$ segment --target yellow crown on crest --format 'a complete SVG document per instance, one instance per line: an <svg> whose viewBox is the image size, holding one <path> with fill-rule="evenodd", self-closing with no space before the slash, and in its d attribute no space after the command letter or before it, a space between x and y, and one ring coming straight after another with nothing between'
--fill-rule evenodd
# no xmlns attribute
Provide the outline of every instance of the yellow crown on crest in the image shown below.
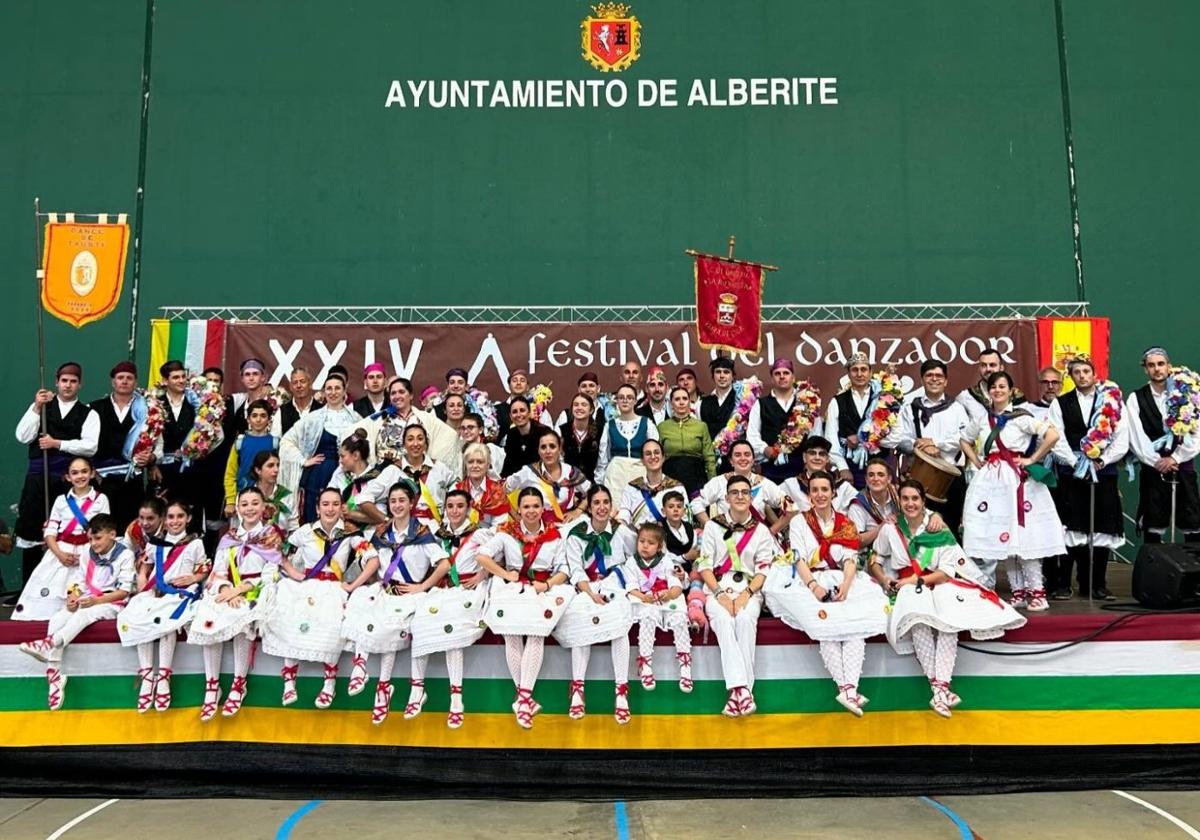
<svg viewBox="0 0 1200 840"><path fill-rule="evenodd" d="M602 3L591 6L594 15L598 18L626 18L631 7L627 4L623 3Z"/></svg>

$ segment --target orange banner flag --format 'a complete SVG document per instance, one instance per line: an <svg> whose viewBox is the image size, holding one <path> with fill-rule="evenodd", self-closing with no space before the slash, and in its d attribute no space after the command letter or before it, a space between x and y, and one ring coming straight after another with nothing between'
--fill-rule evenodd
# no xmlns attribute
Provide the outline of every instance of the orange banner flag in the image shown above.
<svg viewBox="0 0 1200 840"><path fill-rule="evenodd" d="M121 214L117 223L100 222L88 223L51 221L46 225L43 261L42 304L48 312L78 328L109 315L116 307L122 290L130 227Z"/></svg>

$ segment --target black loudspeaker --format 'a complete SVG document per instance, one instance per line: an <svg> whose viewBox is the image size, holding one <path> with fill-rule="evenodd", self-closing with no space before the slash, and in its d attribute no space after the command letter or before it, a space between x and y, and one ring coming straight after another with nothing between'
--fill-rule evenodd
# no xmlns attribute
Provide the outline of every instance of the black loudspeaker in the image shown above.
<svg viewBox="0 0 1200 840"><path fill-rule="evenodd" d="M1133 568L1132 589L1134 598L1144 606L1161 609L1200 605L1200 551L1197 547L1174 544L1144 544L1138 554Z"/></svg>

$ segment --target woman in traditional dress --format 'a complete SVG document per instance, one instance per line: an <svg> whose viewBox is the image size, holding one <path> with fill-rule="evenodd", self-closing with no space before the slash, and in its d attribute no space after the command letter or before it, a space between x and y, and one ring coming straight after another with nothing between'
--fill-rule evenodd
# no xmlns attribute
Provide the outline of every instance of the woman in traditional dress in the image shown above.
<svg viewBox="0 0 1200 840"><path fill-rule="evenodd" d="M471 497L464 489L450 490L445 500L443 524L434 534L447 554L430 576L438 585L428 592L412 623L412 644L413 674L423 679L429 655L444 652L449 680L450 704L446 725L453 730L462 727L464 720L463 689L464 651L483 636L488 572L480 568L476 558L481 548L495 534L491 528L478 526L471 516Z"/></svg>
<svg viewBox="0 0 1200 840"><path fill-rule="evenodd" d="M397 482L407 480L413 484L416 494L414 508L411 514L414 518L433 521L433 527L442 520L441 505L446 493L455 484L455 476L449 468L431 459L428 454L428 434L422 426L413 424L405 428L403 434L403 448L401 456L372 475L352 499L352 504L365 523L380 524L388 519L380 506L386 507L386 499Z"/></svg>
<svg viewBox="0 0 1200 840"><path fill-rule="evenodd" d="M751 513L757 521L767 522L768 512L782 510L786 499L779 485L754 471L755 459L752 446L748 441L740 440L730 446L729 457L732 467L731 472L716 476L707 482L691 503L691 511L700 527L709 520L710 508L714 507L719 516L727 516L729 511L726 499L727 480L735 475L745 477L751 483Z"/></svg>
<svg viewBox="0 0 1200 840"><path fill-rule="evenodd" d="M558 428L563 444L563 461L579 469L589 481L593 481L599 456L599 443L602 432L595 417L595 403L589 395L580 392L571 399L570 418Z"/></svg>
<svg viewBox="0 0 1200 840"><path fill-rule="evenodd" d="M339 450L339 464L330 479L328 487L338 491L346 510L349 519L358 524L365 524L370 521L358 511L354 500L370 480L378 475L382 470L370 468L370 447L365 429L357 428L340 443Z"/></svg>
<svg viewBox="0 0 1200 840"><path fill-rule="evenodd" d="M250 471L256 487L262 492L266 502L265 520L277 527L282 534L290 534L298 525L298 518L293 495L278 482L280 463L278 452L261 452L256 455ZM231 523L231 527L239 527L236 521Z"/></svg>
<svg viewBox="0 0 1200 840"><path fill-rule="evenodd" d="M865 468L865 488L857 493L847 509L846 513L857 528L862 545L868 548L875 539L882 525L889 522L894 522L899 514L898 496L891 482L891 470L887 461L879 456L869 459Z"/></svg>
<svg viewBox="0 0 1200 840"><path fill-rule="evenodd" d="M682 693L690 693L694 686L691 674L691 645L686 604L683 595L687 587L687 578L680 557L665 550L666 531L662 526L653 522L644 522L637 527L635 551L631 561L636 569L634 589L630 593L634 621L638 623L638 676L645 690L652 690L656 687L653 660L656 632L661 629L672 633L680 673L679 686Z"/></svg>
<svg viewBox="0 0 1200 840"><path fill-rule="evenodd" d="M823 662L839 689L835 701L860 718L868 699L857 691L865 660L867 638L885 632L887 624L887 596L858 566L859 531L850 519L833 508L835 476L825 471L809 476L810 509L792 519L790 526L790 543L794 562L773 565L764 589L768 606L782 621L818 641Z"/></svg>
<svg viewBox="0 0 1200 840"><path fill-rule="evenodd" d="M1006 559L1014 606L1027 604L1031 612L1049 609L1043 581L1042 560L1066 554L1063 528L1046 481L1052 473L1041 463L1060 437L1056 428L1046 420L1038 420L1011 405L1013 382L1007 372L997 371L986 378L992 404L983 421L972 421L964 434L962 450L976 471L969 484L964 507L964 551L981 566L988 587L994 586L997 561ZM986 436L977 453L974 441Z"/></svg>
<svg viewBox="0 0 1200 840"><path fill-rule="evenodd" d="M518 472L525 466L534 464L539 460L538 445L541 435L549 428L534 421L529 400L525 396L516 395L511 398L508 407L510 424L507 430L504 446L505 456L502 477L507 478Z"/></svg>
<svg viewBox="0 0 1200 840"><path fill-rule="evenodd" d="M518 725L528 730L541 707L532 697L543 659L545 638L550 634L572 600L574 589L566 583L568 575L559 558L561 537L557 527L543 522L543 493L533 486L519 490L517 501L518 518L502 524L477 555L478 564L492 574L485 623L495 633L504 637L507 662L517 692L513 708Z"/></svg>
<svg viewBox="0 0 1200 840"><path fill-rule="evenodd" d="M614 397L618 414L606 422L600 437L598 462L595 473L596 482L607 486L615 499L623 499L626 486L636 478L645 478L644 466L641 462L642 448L646 441L659 439L658 427L650 419L636 413L637 390L628 384L619 386Z"/></svg>
<svg viewBox="0 0 1200 840"><path fill-rule="evenodd" d="M108 498L94 488L95 473L88 458L76 457L70 460L66 477L70 488L55 499L44 527L45 551L42 559L27 580L12 616L13 620L48 620L66 605L68 581L74 568L78 566L80 555L87 551L89 543L87 526L93 516L110 512Z"/></svg>
<svg viewBox="0 0 1200 840"><path fill-rule="evenodd" d="M567 524L577 519L583 514L586 502L586 493L591 485L581 471L561 461L561 441L556 431L545 429L538 438L538 451L539 459L536 464L524 467L505 481L508 492L531 487L537 489L543 496L544 507L543 515L549 524Z"/></svg>
<svg viewBox="0 0 1200 840"><path fill-rule="evenodd" d="M569 574L569 581L578 593L552 633L559 645L571 651L572 677L569 690L569 717L580 720L585 714L585 679L592 645L610 642L615 684L615 718L620 725L630 721L628 700L629 632L633 622L632 606L628 596L636 584L635 569L629 562L621 540L616 538L617 523L611 519L612 506L611 495L605 486L595 485L587 491L587 518L572 527L565 538L564 560Z"/></svg>
<svg viewBox="0 0 1200 840"><path fill-rule="evenodd" d="M404 478L392 487L386 499L391 519L377 527L371 542L378 553L378 567L383 569L379 582L358 588L347 601L342 634L356 646L348 692L351 696L362 691L367 681L366 660L371 653L382 654L372 717L373 724L382 724L388 716L393 692L391 679L397 652L408 647L411 641L410 625L428 590L437 580L430 578L431 570L448 555L433 535L430 524L413 517L417 491L411 480ZM424 681L413 674L410 697L405 709L405 718L416 717L425 703Z"/></svg>
<svg viewBox="0 0 1200 840"><path fill-rule="evenodd" d="M637 527L647 521L666 526L666 517L664 507L664 496L671 492L684 493L683 484L663 474L664 455L661 442L653 438L642 445L641 461L645 472L644 477L634 479L627 485L615 518L625 527L620 530L626 553L631 554L635 549Z"/></svg>
<svg viewBox="0 0 1200 840"><path fill-rule="evenodd" d="M302 502L303 520L308 523L316 519L317 496L328 484L338 465L337 458L339 445L359 420L359 415L346 405L346 381L344 374L333 372L327 376L323 390L325 404L299 420L283 437L280 443L280 482L293 495L299 489L305 491Z"/></svg>
<svg viewBox="0 0 1200 840"><path fill-rule="evenodd" d="M925 505L925 490L918 480L905 480L899 486L899 501L902 514L895 523L884 524L876 540L872 574L895 598L888 622L887 637L896 652L904 655L914 651L932 689L931 709L945 718L961 700L951 689L959 633L967 630L975 640L994 639L1027 623L1025 619L984 584L981 570L966 557L948 529L932 533L928 528L930 517Z"/></svg>
<svg viewBox="0 0 1200 840"><path fill-rule="evenodd" d="M676 387L670 393L671 415L658 425L658 436L663 445L665 461L663 471L683 484L691 496L698 493L708 480L716 475L716 455L707 425L693 414L691 398L686 388Z"/></svg>
<svg viewBox="0 0 1200 840"><path fill-rule="evenodd" d="M511 508L504 482L491 478L491 451L488 445L481 443L471 443L464 450L463 458L465 477L454 485L454 489L466 492L469 500L473 519L482 527L494 528L508 520Z"/></svg>
<svg viewBox="0 0 1200 840"><path fill-rule="evenodd" d="M171 679L178 632L192 620L203 581L210 567L201 539L187 531L192 516L186 502L176 501L168 505L165 516L166 534L149 537L146 549L138 558L137 579L138 594L134 595L118 616L117 627L122 646L136 646L139 661L137 711L142 714L152 706L158 711L167 711L171 704ZM154 668L154 641L158 642L159 669Z"/></svg>
<svg viewBox="0 0 1200 840"><path fill-rule="evenodd" d="M318 521L301 526L288 540L289 558L279 565L280 578L264 585L274 587L271 612L261 624L262 643L264 652L284 658L281 673L283 681L282 706L292 705L298 698L296 683L300 661L323 663L324 683L315 700L315 707L323 709L329 708L335 697L338 661L347 642L342 634L343 614L347 597L373 576L377 563L371 562L376 550L356 527L347 527L342 518L342 494L333 486L322 491L318 500ZM354 567L360 570L352 579L349 573Z"/></svg>
<svg viewBox="0 0 1200 840"><path fill-rule="evenodd" d="M234 681L221 711L224 716L236 716L246 697L251 644L256 635L255 620L270 613L270 590L262 586L262 575L274 572L269 567L278 565L282 560L280 552L272 546L278 544L278 533L274 527L263 521L266 505L262 492L254 486L239 492L236 510L241 525L223 535L213 558L213 567L189 630L188 643L202 646L206 681L200 720L209 721L216 713L220 697L219 677L223 643L232 640L234 660Z"/></svg>

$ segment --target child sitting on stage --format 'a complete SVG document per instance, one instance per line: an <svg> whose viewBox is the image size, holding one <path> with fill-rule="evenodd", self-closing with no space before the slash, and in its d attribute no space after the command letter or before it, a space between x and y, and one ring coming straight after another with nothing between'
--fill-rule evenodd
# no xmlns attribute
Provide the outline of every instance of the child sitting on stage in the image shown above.
<svg viewBox="0 0 1200 840"><path fill-rule="evenodd" d="M689 693L694 689L691 674L691 647L686 606L682 596L684 589L684 574L680 557L664 550L666 536L662 527L654 523L644 523L638 527L634 563L639 572L636 580L637 586L630 594L634 618L638 625L638 673L645 690L654 690L656 682L652 667L656 633L659 628L672 631L680 673L679 685L682 692ZM682 507L682 498L677 504Z"/></svg>
<svg viewBox="0 0 1200 840"><path fill-rule="evenodd" d="M94 488L95 474L89 459L78 457L71 460L68 466L67 478L71 486L67 492L56 498L44 529L46 552L26 583L12 617L16 620L47 620L61 610L66 602L68 581L87 549L89 517L110 513L108 498Z"/></svg>
<svg viewBox="0 0 1200 840"><path fill-rule="evenodd" d="M47 663L48 697L50 711L60 709L65 699L66 676L60 668L64 650L84 629L99 620L115 618L132 591L134 578L134 559L131 551L118 543L116 521L109 514L98 514L88 524L89 548L71 569L67 584L66 605L50 618L46 636L39 640L23 643L19 646L21 651Z"/></svg>

